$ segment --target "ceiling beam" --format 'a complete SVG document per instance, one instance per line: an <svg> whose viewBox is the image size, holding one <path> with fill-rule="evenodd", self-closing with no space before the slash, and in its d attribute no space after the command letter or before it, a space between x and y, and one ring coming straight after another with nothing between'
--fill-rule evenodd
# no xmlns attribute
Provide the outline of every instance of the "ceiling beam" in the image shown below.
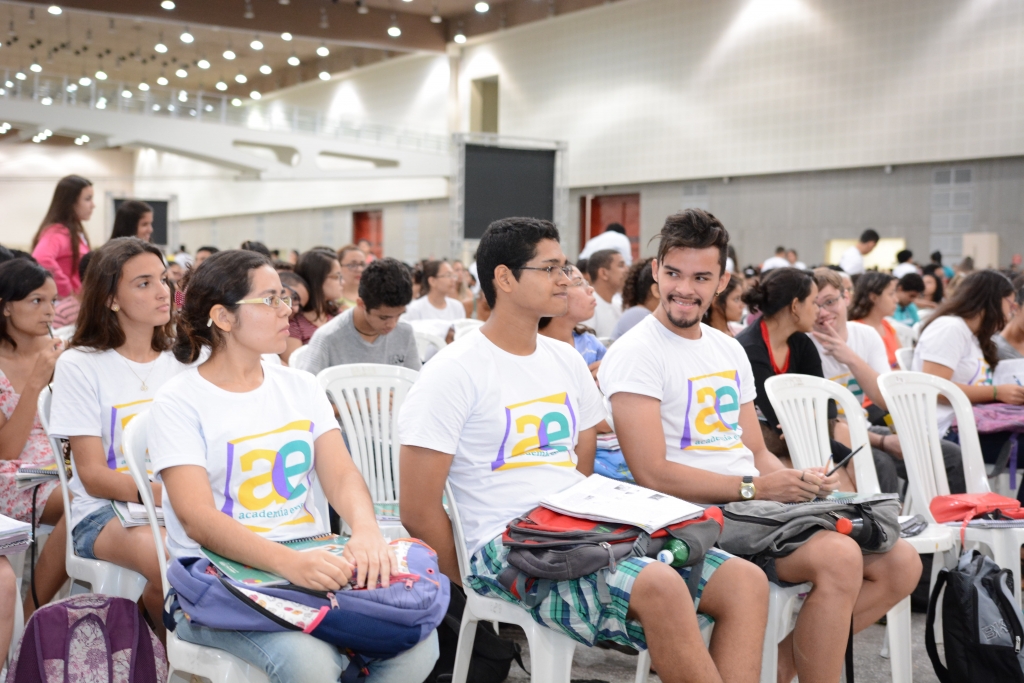
<svg viewBox="0 0 1024 683"><path fill-rule="evenodd" d="M175 0L176 8L171 11L163 10L157 0L57 0L62 8L100 13L107 15L156 21L177 25L217 27L250 32L279 34L286 31L298 36L358 46L402 52L428 51L441 52L445 51L446 28L444 24L432 24L427 16L403 12L394 13L402 33L398 38L389 37L387 30L391 24L391 12L371 8L367 14L359 14L353 4L306 0L293 0L290 4L282 5L272 0L251 0L254 17L246 20L244 0ZM22 4L38 6L44 13L52 1L27 0ZM321 28L323 17L327 18L328 28Z"/></svg>

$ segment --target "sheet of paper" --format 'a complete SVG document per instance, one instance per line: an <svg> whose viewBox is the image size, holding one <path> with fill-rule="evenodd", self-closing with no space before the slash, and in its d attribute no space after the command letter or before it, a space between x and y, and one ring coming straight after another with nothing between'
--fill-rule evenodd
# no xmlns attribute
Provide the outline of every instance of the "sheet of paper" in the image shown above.
<svg viewBox="0 0 1024 683"><path fill-rule="evenodd" d="M1013 359L1011 360L1003 360L998 363L994 372L993 381L994 385L1011 384L1015 384L1020 386L1024 386L1024 359Z"/></svg>

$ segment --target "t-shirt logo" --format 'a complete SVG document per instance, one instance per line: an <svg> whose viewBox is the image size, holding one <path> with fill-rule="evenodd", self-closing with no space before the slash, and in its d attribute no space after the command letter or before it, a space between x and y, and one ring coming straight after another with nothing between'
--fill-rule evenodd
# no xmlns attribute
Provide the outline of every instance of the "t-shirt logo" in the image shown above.
<svg viewBox="0 0 1024 683"><path fill-rule="evenodd" d="M993 382L993 372L986 360L983 357L978 359L978 365L973 375L967 384L972 386L981 385L991 385Z"/></svg>
<svg viewBox="0 0 1024 683"><path fill-rule="evenodd" d="M491 470L506 470L514 468L548 465L571 467L576 466L573 449L576 433L576 417L567 393L565 392L512 405L505 407L506 421L505 433L495 461L491 463Z"/></svg>
<svg viewBox="0 0 1024 683"><path fill-rule="evenodd" d="M857 402L863 405L864 401L864 391L857 380L852 373L847 372L843 374L828 378L830 380L845 387L857 400ZM839 407L839 413L844 412Z"/></svg>
<svg viewBox="0 0 1024 683"><path fill-rule="evenodd" d="M315 519L306 506L310 477L314 462L312 444L313 423L307 419L289 423L278 429L260 434L241 437L227 442L227 465L222 512L229 515L254 532L268 532L277 526L314 523Z"/></svg>
<svg viewBox="0 0 1024 683"><path fill-rule="evenodd" d="M687 390L688 394L684 429L680 443L680 450L700 450L721 451L742 448L741 433L738 423L740 408L740 380L738 370L727 370L687 379Z"/></svg>
<svg viewBox="0 0 1024 683"><path fill-rule="evenodd" d="M127 472L128 470L124 457L122 442L124 430L133 418L141 412L144 405L152 402L151 398L118 405L111 406L110 431L110 443L107 453L107 463L109 468L121 472Z"/></svg>

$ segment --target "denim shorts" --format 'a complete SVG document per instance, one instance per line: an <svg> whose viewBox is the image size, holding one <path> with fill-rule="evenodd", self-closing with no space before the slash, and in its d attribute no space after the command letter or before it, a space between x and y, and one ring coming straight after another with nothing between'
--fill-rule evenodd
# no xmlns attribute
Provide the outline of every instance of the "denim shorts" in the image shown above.
<svg viewBox="0 0 1024 683"><path fill-rule="evenodd" d="M86 559L97 559L94 554L94 544L99 534L110 521L116 517L112 506L108 504L86 516L72 530L73 547L76 555Z"/></svg>

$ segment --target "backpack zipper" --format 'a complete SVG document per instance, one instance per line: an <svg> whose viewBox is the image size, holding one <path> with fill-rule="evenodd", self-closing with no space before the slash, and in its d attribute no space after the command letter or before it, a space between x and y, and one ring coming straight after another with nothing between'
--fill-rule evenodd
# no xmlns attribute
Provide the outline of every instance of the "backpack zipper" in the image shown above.
<svg viewBox="0 0 1024 683"><path fill-rule="evenodd" d="M768 519L735 513L727 510L723 510L724 517L731 520L752 523L767 526L771 526L775 527L784 525L783 523L775 520L768 520Z"/></svg>

